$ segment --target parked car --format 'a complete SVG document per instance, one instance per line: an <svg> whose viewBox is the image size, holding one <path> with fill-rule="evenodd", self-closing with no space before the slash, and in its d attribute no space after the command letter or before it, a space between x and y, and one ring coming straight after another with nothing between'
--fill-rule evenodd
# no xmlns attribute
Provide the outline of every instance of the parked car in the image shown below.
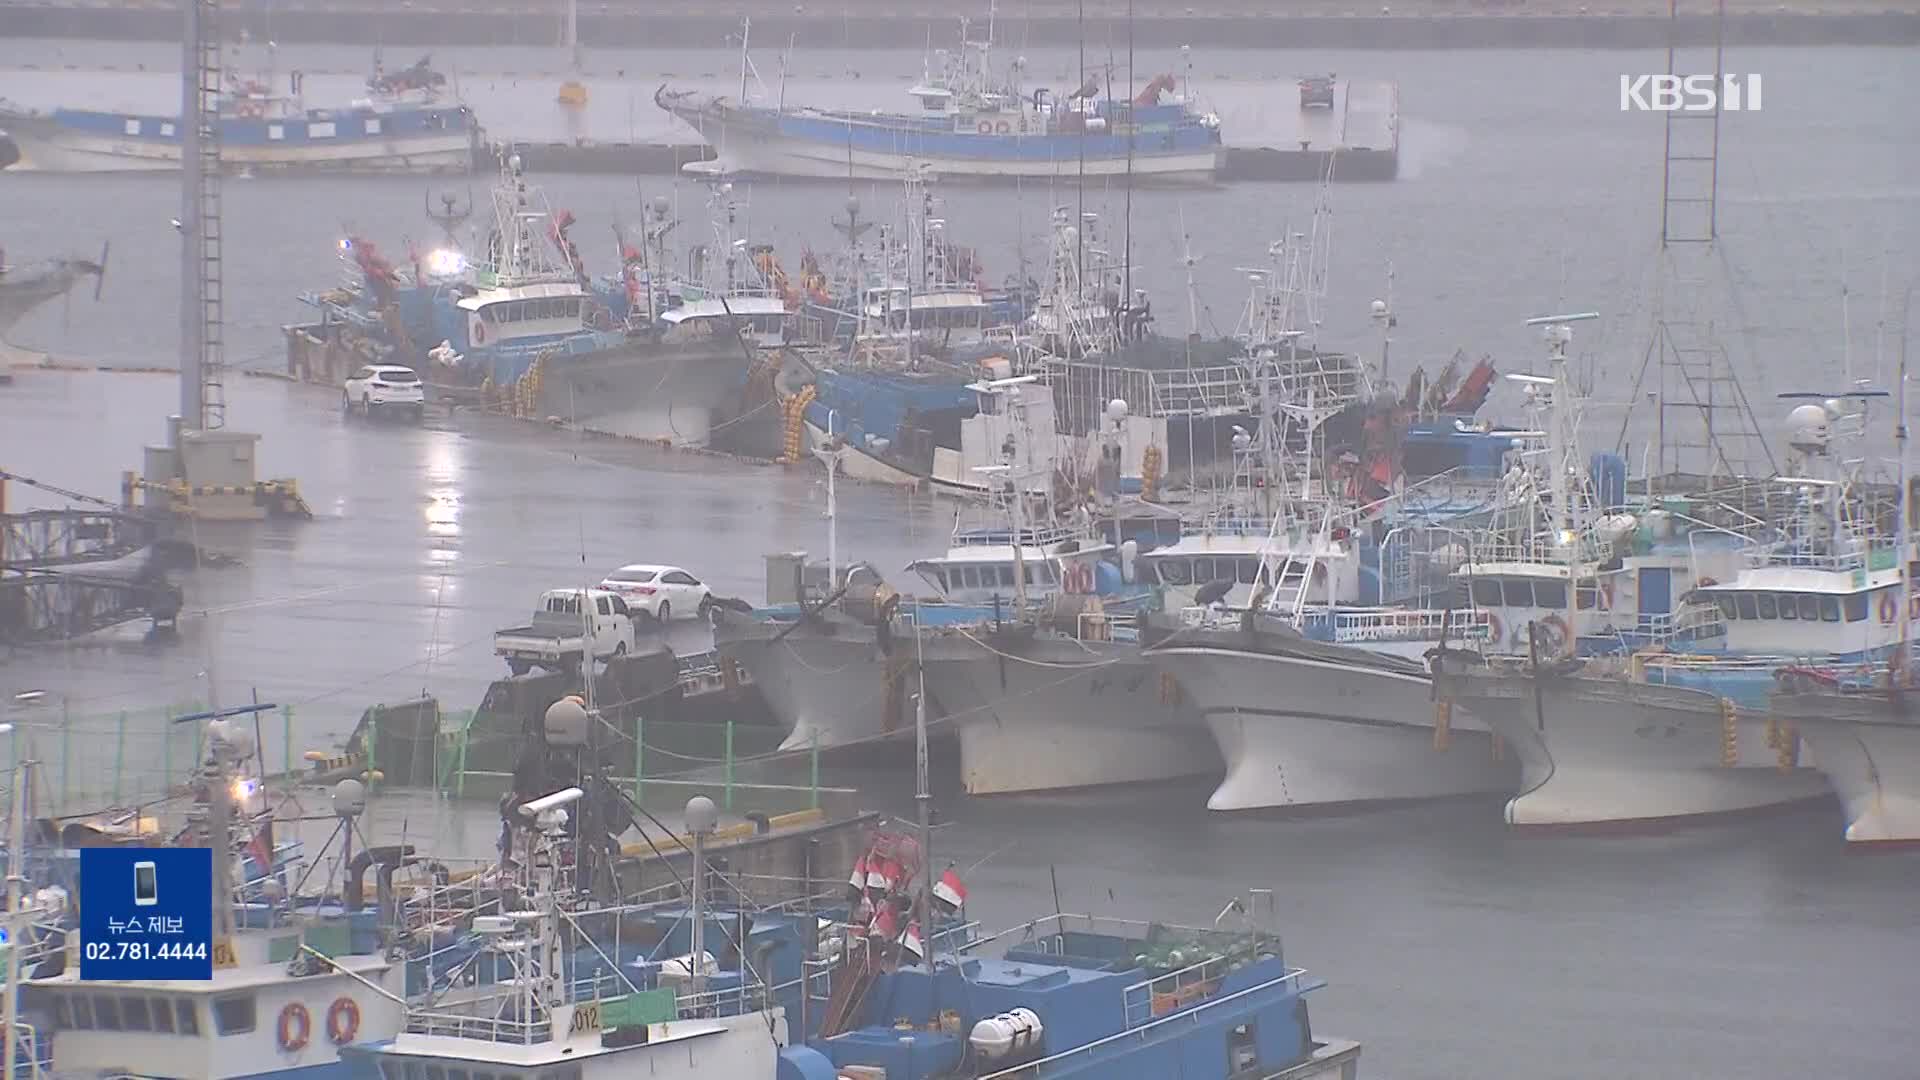
<svg viewBox="0 0 1920 1080"><path fill-rule="evenodd" d="M683 568L653 564L633 564L622 567L608 575L598 587L622 596L633 611L645 614L662 623L670 621L677 616L706 618L712 606L711 590Z"/></svg>
<svg viewBox="0 0 1920 1080"><path fill-rule="evenodd" d="M633 615L623 598L607 590L551 589L542 595L540 605L527 625L500 630L495 635L495 653L505 659L513 675L523 675L537 667L552 671L576 671L589 651L598 660L608 660L631 653L634 647ZM589 607L584 615L582 609L583 600Z"/></svg>
<svg viewBox="0 0 1920 1080"><path fill-rule="evenodd" d="M362 416L370 416L377 412L408 412L416 423L424 418L425 385L412 368L394 365L367 365L358 370L346 380L343 392L343 410L351 412L357 409Z"/></svg>
<svg viewBox="0 0 1920 1080"><path fill-rule="evenodd" d="M1318 106L1332 109L1335 105L1335 77L1331 75L1306 77L1299 80L1300 102L1302 109Z"/></svg>

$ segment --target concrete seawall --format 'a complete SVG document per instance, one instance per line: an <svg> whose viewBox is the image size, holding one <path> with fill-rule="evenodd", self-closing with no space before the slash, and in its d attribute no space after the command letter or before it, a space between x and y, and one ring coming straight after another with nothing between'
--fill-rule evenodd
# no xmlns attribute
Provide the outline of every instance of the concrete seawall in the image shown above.
<svg viewBox="0 0 1920 1080"><path fill-rule="evenodd" d="M1282 13L1250 0L1227 0L1210 6L1136 5L1134 24L1138 39L1208 47L1431 48L1514 47L1626 48L1711 43L1717 31L1708 0L1681 0L1682 18L1670 21L1666 5L1643 0L1599 0L1589 5L1556 0L1412 0L1376 5L1330 1L1291 5ZM742 16L752 16L755 40L821 48L868 47L923 48L929 31L954 24L956 9L919 0L905 4L850 0L809 13L808 5L755 0L718 5L693 13L663 13L641 0L580 0L578 24L581 41L603 47L710 47L737 33ZM361 0L292 0L267 6L250 0L229 0L220 20L229 38L244 30L257 39L398 46L553 45L559 42L565 5L557 0L412 0L404 5ZM1920 43L1920 0L1783 4L1728 0L1723 39L1730 45L1896 45ZM0 0L0 38L67 37L125 40L176 40L181 29L178 5L164 0ZM1106 0L1090 5L1083 24L1072 3L1038 0L1000 22L1028 46L1072 44L1090 33L1103 40L1124 17L1125 5Z"/></svg>

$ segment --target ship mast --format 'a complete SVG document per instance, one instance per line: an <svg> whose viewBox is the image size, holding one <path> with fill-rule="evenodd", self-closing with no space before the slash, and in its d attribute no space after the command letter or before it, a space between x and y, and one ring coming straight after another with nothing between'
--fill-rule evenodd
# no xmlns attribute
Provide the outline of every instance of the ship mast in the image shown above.
<svg viewBox="0 0 1920 1080"><path fill-rule="evenodd" d="M1896 688L1911 685L1912 627L1914 594L1913 569L1915 559L1910 549L1912 502L1908 456L1909 439L1906 395L1908 375L1907 356L1907 312L1903 311L1903 328L1896 394L1896 419L1895 434L1897 447L1898 517L1896 524L1896 545L1901 571L1902 600L1898 662L1892 683ZM1914 287L1909 284L1905 299L1905 308L1910 311Z"/></svg>

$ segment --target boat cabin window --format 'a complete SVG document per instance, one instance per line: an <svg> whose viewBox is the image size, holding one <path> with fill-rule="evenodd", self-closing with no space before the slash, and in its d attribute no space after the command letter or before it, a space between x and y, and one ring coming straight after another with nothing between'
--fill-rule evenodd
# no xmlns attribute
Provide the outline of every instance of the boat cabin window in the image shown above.
<svg viewBox="0 0 1920 1080"><path fill-rule="evenodd" d="M446 1080L446 1070L442 1067L437 1065L429 1064L425 1066L426 1080Z"/></svg>
<svg viewBox="0 0 1920 1080"><path fill-rule="evenodd" d="M1529 607L1534 606L1531 582L1524 580L1507 580L1502 583L1502 589L1505 606L1512 607Z"/></svg>
<svg viewBox="0 0 1920 1080"><path fill-rule="evenodd" d="M1474 579L1472 586L1472 596L1475 604L1480 607L1497 607L1504 606L1501 584L1497 579L1483 579Z"/></svg>
<svg viewBox="0 0 1920 1080"><path fill-rule="evenodd" d="M1591 585L1583 584L1576 591L1576 602L1578 610L1589 610L1595 607L1598 601L1598 589Z"/></svg>
<svg viewBox="0 0 1920 1080"><path fill-rule="evenodd" d="M1534 596L1539 607L1555 610L1565 609L1566 604L1566 584L1558 581L1540 581L1534 583Z"/></svg>
<svg viewBox="0 0 1920 1080"><path fill-rule="evenodd" d="M252 994L238 994L214 999L212 1003L218 1035L227 1036L252 1032L256 1027L255 1000Z"/></svg>
<svg viewBox="0 0 1920 1080"><path fill-rule="evenodd" d="M94 1012L96 1025L99 1029L113 1031L122 1030L119 1001L115 996L100 995L94 1002Z"/></svg>
<svg viewBox="0 0 1920 1080"><path fill-rule="evenodd" d="M494 324L550 319L578 319L582 308L582 299L577 297L553 297L497 302L483 307L480 313L483 320Z"/></svg>
<svg viewBox="0 0 1920 1080"><path fill-rule="evenodd" d="M1010 588L1015 584L1013 567L1009 565L1000 565L998 568L999 585Z"/></svg>
<svg viewBox="0 0 1920 1080"><path fill-rule="evenodd" d="M148 1007L148 999L141 996L127 996L120 999L122 1021L125 1031L153 1031L153 1025Z"/></svg>
<svg viewBox="0 0 1920 1080"><path fill-rule="evenodd" d="M1253 557L1243 557L1235 560L1236 580L1241 584L1255 584L1261 568L1260 559Z"/></svg>
<svg viewBox="0 0 1920 1080"><path fill-rule="evenodd" d="M1715 600L1724 618L1731 620L1777 620L1835 622L1859 622L1868 618L1869 594L1863 592L1850 594L1844 597L1811 593L1742 593L1720 594Z"/></svg>

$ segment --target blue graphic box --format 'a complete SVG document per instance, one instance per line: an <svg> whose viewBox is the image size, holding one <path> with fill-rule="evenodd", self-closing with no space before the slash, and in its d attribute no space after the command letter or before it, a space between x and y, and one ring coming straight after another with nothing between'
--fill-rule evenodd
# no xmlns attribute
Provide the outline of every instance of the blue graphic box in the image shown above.
<svg viewBox="0 0 1920 1080"><path fill-rule="evenodd" d="M80 900L81 980L210 980L212 976L212 917L211 850L207 848L162 848L90 847L81 850Z"/></svg>

